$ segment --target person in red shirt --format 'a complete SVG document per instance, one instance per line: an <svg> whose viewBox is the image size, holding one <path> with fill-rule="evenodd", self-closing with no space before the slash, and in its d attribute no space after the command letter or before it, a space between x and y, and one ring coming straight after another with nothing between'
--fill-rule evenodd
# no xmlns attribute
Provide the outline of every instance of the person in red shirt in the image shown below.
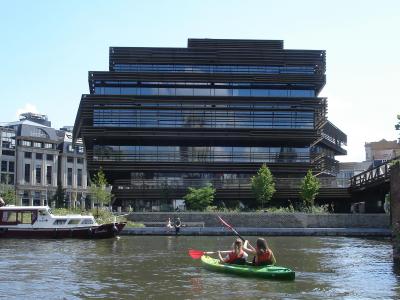
<svg viewBox="0 0 400 300"><path fill-rule="evenodd" d="M254 254L253 262L253 265L258 266L269 265L273 265L277 262L272 251L268 246L266 240L262 238L258 238L256 242L256 248L255 248L249 244L247 240L245 242L243 247L244 251L248 252L249 253Z"/></svg>
<svg viewBox="0 0 400 300"><path fill-rule="evenodd" d="M225 258L222 257L221 252L222 251L218 251L218 253L219 259L221 263L234 264L245 264L248 256L246 252L243 251L243 243L241 239L237 239L234 243L232 249L233 247L232 251L229 252Z"/></svg>

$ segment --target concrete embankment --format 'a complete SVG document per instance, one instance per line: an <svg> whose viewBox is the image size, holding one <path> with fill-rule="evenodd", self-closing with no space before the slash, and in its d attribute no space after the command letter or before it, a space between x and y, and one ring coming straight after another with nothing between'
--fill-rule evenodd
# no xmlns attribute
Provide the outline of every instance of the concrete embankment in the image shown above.
<svg viewBox="0 0 400 300"><path fill-rule="evenodd" d="M153 212L149 213L131 213L128 217L129 220L145 224L146 228L127 228L121 233L124 235L172 235L176 232L172 229L168 230L165 226L168 218L172 219L179 217L184 225L188 226L181 228L180 235L232 235L232 232L222 226L217 217L219 215L238 230L242 235L283 236L374 236L380 237L391 236L390 221L389 215L383 214L316 214L294 213L281 214L256 212L232 213L186 212L161 212Z"/></svg>
<svg viewBox="0 0 400 300"><path fill-rule="evenodd" d="M387 228L256 228L246 227L244 228L240 227L235 229L242 235L247 236L341 236L364 237L391 237L391 230ZM182 227L178 235L201 236L225 236L234 235L232 231L219 227ZM145 227L143 228L127 228L122 231L120 235L175 235L175 231L172 229L169 230L163 227Z"/></svg>

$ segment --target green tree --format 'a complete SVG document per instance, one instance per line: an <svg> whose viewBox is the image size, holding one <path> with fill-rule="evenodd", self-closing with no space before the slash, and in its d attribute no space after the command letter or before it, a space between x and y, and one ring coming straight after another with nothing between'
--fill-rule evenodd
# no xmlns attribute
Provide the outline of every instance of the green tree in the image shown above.
<svg viewBox="0 0 400 300"><path fill-rule="evenodd" d="M111 192L108 188L108 183L105 174L102 169L101 167L96 174L95 172L90 184L89 189L91 195L91 199L93 199L98 205L102 206L107 203L110 203L112 196Z"/></svg>
<svg viewBox="0 0 400 300"><path fill-rule="evenodd" d="M397 116L397 120L398 120L396 125L395 123L395 128L396 130L400 130L400 114L398 115ZM400 143L400 139L399 137L399 141Z"/></svg>
<svg viewBox="0 0 400 300"><path fill-rule="evenodd" d="M11 185L4 184L0 184L0 197L2 197L5 203L8 204L16 204L17 197L15 191L14 187Z"/></svg>
<svg viewBox="0 0 400 300"><path fill-rule="evenodd" d="M317 177L313 175L311 170L308 170L308 171L306 175L303 179L301 183L300 192L300 198L303 202L303 205L308 208L312 207L314 205L314 201L319 191L320 185L319 181Z"/></svg>
<svg viewBox="0 0 400 300"><path fill-rule="evenodd" d="M55 202L55 207L58 208L65 208L65 189L63 189L61 183L59 182L57 186L57 188L56 192L53 197L53 201Z"/></svg>
<svg viewBox="0 0 400 300"><path fill-rule="evenodd" d="M212 185L213 184L208 183L205 187L199 188L195 188L189 187L189 191L188 192L183 198L188 209L195 210L203 211L204 210L213 202L215 194L215 190Z"/></svg>
<svg viewBox="0 0 400 300"><path fill-rule="evenodd" d="M258 171L256 175L251 178L251 186L256 198L258 206L261 206L261 208L264 208L264 204L268 204L271 199L276 191L275 186L274 178L268 167L264 163Z"/></svg>

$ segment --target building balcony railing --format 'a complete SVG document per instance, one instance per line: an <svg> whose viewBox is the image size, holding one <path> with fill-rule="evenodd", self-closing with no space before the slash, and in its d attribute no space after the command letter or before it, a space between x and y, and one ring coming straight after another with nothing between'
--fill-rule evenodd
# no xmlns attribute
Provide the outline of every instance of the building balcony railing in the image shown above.
<svg viewBox="0 0 400 300"><path fill-rule="evenodd" d="M134 190L153 189L186 189L190 187L198 188L203 187L210 183L211 183L214 188L219 189L251 189L250 178L234 179L196 179L174 178L166 178L164 179L144 179L120 180L116 181L114 185L116 189L130 189ZM328 178L319 178L320 187L325 188L345 188L349 187L350 183L348 179ZM275 178L275 182L276 188L283 189L295 189L300 187L301 185L302 178Z"/></svg>

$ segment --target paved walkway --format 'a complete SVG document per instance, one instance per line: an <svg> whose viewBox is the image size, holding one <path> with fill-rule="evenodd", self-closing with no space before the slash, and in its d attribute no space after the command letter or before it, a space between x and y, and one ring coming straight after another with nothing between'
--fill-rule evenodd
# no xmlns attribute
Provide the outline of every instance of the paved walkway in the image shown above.
<svg viewBox="0 0 400 300"><path fill-rule="evenodd" d="M366 237L391 237L391 229L383 228L251 228L245 227L247 228L235 228L241 235L254 236L343 236ZM197 236L210 236L233 235L233 232L222 227L183 227L180 231L179 235ZM164 227L146 227L142 228L125 228L119 235L175 235L174 229L170 230Z"/></svg>

